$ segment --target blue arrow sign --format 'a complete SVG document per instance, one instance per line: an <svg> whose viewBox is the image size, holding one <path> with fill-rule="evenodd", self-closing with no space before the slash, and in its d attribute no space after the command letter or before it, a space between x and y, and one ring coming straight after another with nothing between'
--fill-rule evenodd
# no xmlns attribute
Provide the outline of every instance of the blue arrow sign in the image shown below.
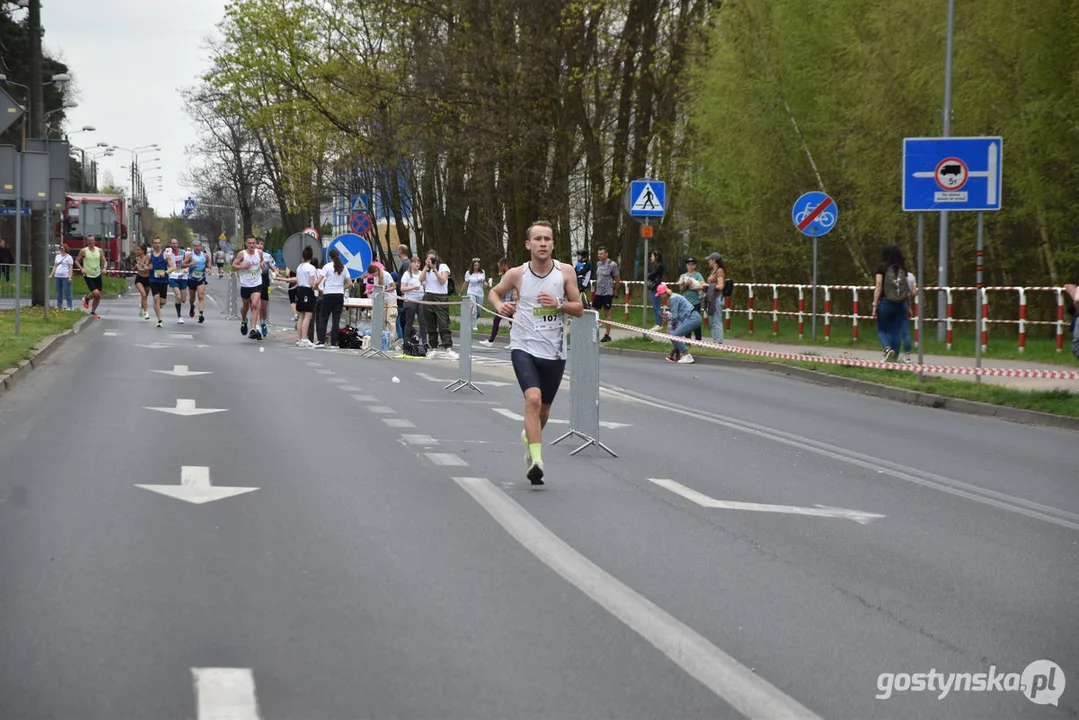
<svg viewBox="0 0 1079 720"><path fill-rule="evenodd" d="M631 182L627 211L631 217L663 217L665 210L665 183L657 180L640 180Z"/></svg>
<svg viewBox="0 0 1079 720"><path fill-rule="evenodd" d="M1000 209L1002 181L1002 138L998 137L904 138L903 173L903 211L991 211Z"/></svg>
<svg viewBox="0 0 1079 720"><path fill-rule="evenodd" d="M812 237L818 237L827 233L836 226L838 215L838 209L833 199L825 193L817 191L812 191L802 195L794 204L792 211L792 220L796 228L805 235Z"/></svg>
<svg viewBox="0 0 1079 720"><path fill-rule="evenodd" d="M350 277L354 280L364 274L372 261L373 255L370 245L366 239L356 234L347 233L337 236L331 243L326 250L337 249L349 273Z"/></svg>

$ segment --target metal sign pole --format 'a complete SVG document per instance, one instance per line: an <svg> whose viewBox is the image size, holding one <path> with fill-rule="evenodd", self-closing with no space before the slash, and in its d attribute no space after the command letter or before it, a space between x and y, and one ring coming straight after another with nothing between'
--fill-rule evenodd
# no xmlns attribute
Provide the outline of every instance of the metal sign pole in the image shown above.
<svg viewBox="0 0 1079 720"><path fill-rule="evenodd" d="M817 296L818 274L818 238L814 235L813 240L812 283L812 338L815 343L817 336Z"/></svg>
<svg viewBox="0 0 1079 720"><path fill-rule="evenodd" d="M15 153L14 173L15 209L16 213L15 232L15 271L16 275L15 286L15 300L14 333L17 337L20 333L21 281L22 224L22 163L23 153Z"/></svg>
<svg viewBox="0 0 1079 720"><path fill-rule="evenodd" d="M918 274L917 278L918 294L918 316L917 320L918 336L918 360L919 366L924 365L924 342L925 336L924 311L925 294L923 286L924 272L924 213L920 212L917 215L918 227L917 232ZM918 377L920 382L924 380L924 374L919 370Z"/></svg>
<svg viewBox="0 0 1079 720"><path fill-rule="evenodd" d="M982 365L982 334L984 318L982 317L983 277L983 212L979 211L977 217L976 277L975 320L975 353L976 367L980 369ZM981 383L981 374L975 376L975 382Z"/></svg>
<svg viewBox="0 0 1079 720"><path fill-rule="evenodd" d="M643 227L650 227L650 221L645 220L641 228L641 233L644 240L644 258L642 274L643 280L643 292L642 327L645 328L651 327L646 320L648 309L652 304L649 294L648 284L649 262L650 255L649 250L649 242L651 235L651 231L645 231Z"/></svg>

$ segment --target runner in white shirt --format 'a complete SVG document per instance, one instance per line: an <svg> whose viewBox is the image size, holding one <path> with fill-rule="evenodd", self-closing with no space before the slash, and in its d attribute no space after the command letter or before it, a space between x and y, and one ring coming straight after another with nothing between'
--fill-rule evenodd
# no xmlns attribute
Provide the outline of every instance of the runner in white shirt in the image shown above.
<svg viewBox="0 0 1079 720"><path fill-rule="evenodd" d="M173 289L178 324L184 324L182 316L182 307L187 298L188 290L188 271L182 266L187 252L180 249L177 238L170 238L169 247L165 252L169 265L169 287Z"/></svg>
<svg viewBox="0 0 1079 720"><path fill-rule="evenodd" d="M262 270L264 263L264 257L257 247L257 240L253 235L245 239L245 249L235 254L232 265L232 270L239 273L240 289L242 301L241 316L241 334L255 340L261 340L263 337L258 328L261 306ZM248 314L250 309L252 329L248 332Z"/></svg>
<svg viewBox="0 0 1079 720"><path fill-rule="evenodd" d="M562 379L566 362L566 314L581 317L584 311L574 268L553 260L554 238L550 222L536 221L527 230L526 246L531 256L529 263L508 270L497 285L488 292L488 300L499 315L514 317L510 333L511 361L525 400L525 415L522 441L527 445L526 476L533 485L543 485L544 470L541 455L543 429L549 419L550 409ZM504 302L503 298L511 291L516 291L517 301Z"/></svg>

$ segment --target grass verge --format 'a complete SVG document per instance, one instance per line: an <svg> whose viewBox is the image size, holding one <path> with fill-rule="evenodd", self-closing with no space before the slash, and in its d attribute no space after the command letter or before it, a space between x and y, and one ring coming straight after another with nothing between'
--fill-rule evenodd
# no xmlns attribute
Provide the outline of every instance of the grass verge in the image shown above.
<svg viewBox="0 0 1079 720"><path fill-rule="evenodd" d="M754 360L804 368L828 374L947 397L1079 418L1079 395L1065 390L1029 391L962 380L927 378L925 382L919 382L916 375L908 372L892 371L819 363L781 360L769 358L751 358ZM643 338L626 338L611 342L607 347L640 350L654 353L658 356L668 353L670 348L669 344L652 342ZM696 347L691 350L695 356L733 357L731 353Z"/></svg>
<svg viewBox="0 0 1079 720"><path fill-rule="evenodd" d="M40 307L23 309L20 318L20 335L14 335L14 310L0 312L0 372L9 369L20 361L29 357L32 348L42 339L69 329L85 315L82 311L58 311L50 308L48 321L43 319L43 313Z"/></svg>

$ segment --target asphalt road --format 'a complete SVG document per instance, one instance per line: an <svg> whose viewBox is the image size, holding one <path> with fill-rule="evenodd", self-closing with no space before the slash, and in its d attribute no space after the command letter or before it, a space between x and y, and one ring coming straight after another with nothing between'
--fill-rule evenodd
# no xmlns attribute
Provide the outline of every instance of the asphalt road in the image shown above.
<svg viewBox="0 0 1079 720"><path fill-rule="evenodd" d="M600 437L619 457L569 441L543 450L549 483L537 491L525 479L517 415L523 407L504 349L478 351L473 376L485 394L442 389L458 375L449 361L361 359L356 353L296 349L285 331L260 344L246 339L213 309L206 325L152 327L125 300L106 303L103 317L0 399L0 718L292 719L857 717L1075 718L1079 683L1079 497L1077 435L887 402L761 373L603 356ZM1052 660L1060 705L1036 704L1019 690L920 692L905 690L903 673L1019 673L1037 659ZM568 429L569 380L554 405L547 442ZM187 416L160 412L176 406L221 412ZM176 365L205 375L171 376Z"/></svg>

